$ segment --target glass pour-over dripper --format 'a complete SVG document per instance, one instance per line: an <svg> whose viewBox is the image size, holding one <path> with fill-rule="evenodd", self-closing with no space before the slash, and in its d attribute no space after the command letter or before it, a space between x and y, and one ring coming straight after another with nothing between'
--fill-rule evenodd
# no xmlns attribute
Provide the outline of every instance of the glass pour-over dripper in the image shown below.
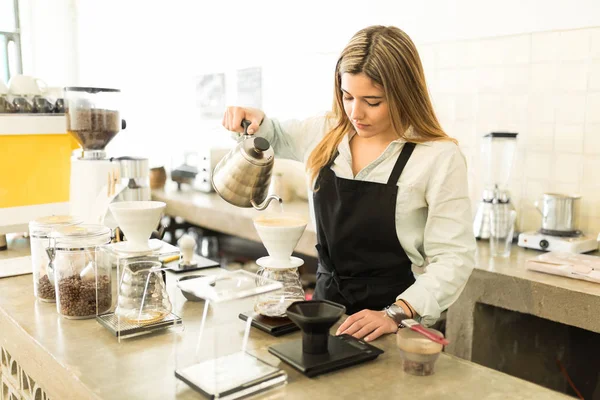
<svg viewBox="0 0 600 400"><path fill-rule="evenodd" d="M302 259L290 256L307 226L307 222L300 217L282 214L256 218L253 223L270 256L260 258L256 261L260 268L257 273L257 284L261 284L261 279L273 280L283 283L283 288L277 291L266 293L258 297L254 308L255 312L268 317L286 317L286 311L289 305L297 301L304 300L305 296L298 270L304 263Z"/></svg>

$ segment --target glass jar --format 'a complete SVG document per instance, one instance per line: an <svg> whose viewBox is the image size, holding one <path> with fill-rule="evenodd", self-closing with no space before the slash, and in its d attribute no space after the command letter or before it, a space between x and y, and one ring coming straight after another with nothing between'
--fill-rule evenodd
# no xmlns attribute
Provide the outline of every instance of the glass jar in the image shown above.
<svg viewBox="0 0 600 400"><path fill-rule="evenodd" d="M267 267L261 266L257 272L257 285L261 287L263 278L280 282L284 285L281 289L263 294L257 297L254 308L255 312L268 317L282 318L287 316L286 310L293 302L305 300L305 294L302 285L297 267L291 268L285 268Z"/></svg>
<svg viewBox="0 0 600 400"><path fill-rule="evenodd" d="M57 215L39 218L29 223L29 228L31 252L33 278L34 282L34 294L37 299L44 302L55 302L56 299L53 275L48 276L48 265L50 261L47 253L47 249L50 244L50 235L53 229L68 226L74 226L82 222L69 215Z"/></svg>
<svg viewBox="0 0 600 400"><path fill-rule="evenodd" d="M91 318L110 310L112 304L111 281L111 263L108 255L102 248L111 241L111 230L103 225L91 224L84 225L70 226L57 229L52 233L51 262L49 268L54 271L57 308L58 313L67 319L82 319Z"/></svg>
<svg viewBox="0 0 600 400"><path fill-rule="evenodd" d="M157 322L169 315L172 309L172 305L169 299L164 278L163 279L162 263L156 261L134 259L123 261L123 270L119 284L118 301L118 305L115 314L126 321L131 323L144 324Z"/></svg>

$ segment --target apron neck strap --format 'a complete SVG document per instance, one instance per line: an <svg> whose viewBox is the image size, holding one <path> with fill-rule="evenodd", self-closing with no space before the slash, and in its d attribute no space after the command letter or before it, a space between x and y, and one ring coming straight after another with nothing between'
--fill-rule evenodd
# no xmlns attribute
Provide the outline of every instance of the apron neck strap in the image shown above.
<svg viewBox="0 0 600 400"><path fill-rule="evenodd" d="M396 185L408 161L411 156L413 151L417 144L410 142L406 142L404 145L402 150L398 158L392 171L388 181L388 185Z"/></svg>

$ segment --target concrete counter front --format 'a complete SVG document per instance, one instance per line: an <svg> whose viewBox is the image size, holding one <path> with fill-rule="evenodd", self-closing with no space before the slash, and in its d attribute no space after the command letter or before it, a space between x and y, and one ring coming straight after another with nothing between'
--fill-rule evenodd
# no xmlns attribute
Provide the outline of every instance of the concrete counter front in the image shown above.
<svg viewBox="0 0 600 400"><path fill-rule="evenodd" d="M25 386L34 386L44 391L49 399L202 399L202 396L174 378L176 365L175 354L189 343L195 343L201 316L202 304L186 302L172 283L175 276L168 274L168 280L175 313L183 318L185 329L168 331L118 342L108 331L94 320L68 320L58 316L54 305L34 301L31 275L0 279L0 346L10 365L2 370L2 379L14 382L13 377L22 373L29 379L17 389L26 392ZM389 335L372 343L386 351L376 361L310 379L297 372L269 354L266 348L275 343L298 339L299 333L276 338L252 329L249 342L249 352L285 370L288 374L288 386L262 395L268 399L401 398L436 399L568 399L564 395L447 354L442 354L436 365L436 374L429 377L416 377L407 375L402 372L394 335ZM238 343L243 334L244 322L233 318L226 325L221 343ZM231 303L236 312L251 309L252 300ZM215 326L217 316L209 313L209 318ZM27 244L16 244L23 248Z"/></svg>
<svg viewBox="0 0 600 400"><path fill-rule="evenodd" d="M448 337L452 342L447 349L449 353L531 381L562 392L571 392L567 380L558 364L562 364L586 399L600 399L600 319L598 315L600 308L600 284L526 270L526 261L542 252L514 247L509 258L491 258L488 243L479 241L476 266L463 293L448 312L446 331Z"/></svg>

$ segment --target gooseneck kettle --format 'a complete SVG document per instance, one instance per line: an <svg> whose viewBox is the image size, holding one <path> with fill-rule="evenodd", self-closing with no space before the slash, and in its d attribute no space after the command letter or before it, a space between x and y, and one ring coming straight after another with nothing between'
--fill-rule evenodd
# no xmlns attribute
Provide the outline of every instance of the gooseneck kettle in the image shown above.
<svg viewBox="0 0 600 400"><path fill-rule="evenodd" d="M275 195L268 196L268 192L274 164L274 151L266 139L248 134L247 130L251 122L243 119L242 124L244 132L235 148L225 155L216 166L211 177L211 183L216 192L226 201L236 206L249 208L253 207L258 210L265 210L273 199L282 202L281 198Z"/></svg>

